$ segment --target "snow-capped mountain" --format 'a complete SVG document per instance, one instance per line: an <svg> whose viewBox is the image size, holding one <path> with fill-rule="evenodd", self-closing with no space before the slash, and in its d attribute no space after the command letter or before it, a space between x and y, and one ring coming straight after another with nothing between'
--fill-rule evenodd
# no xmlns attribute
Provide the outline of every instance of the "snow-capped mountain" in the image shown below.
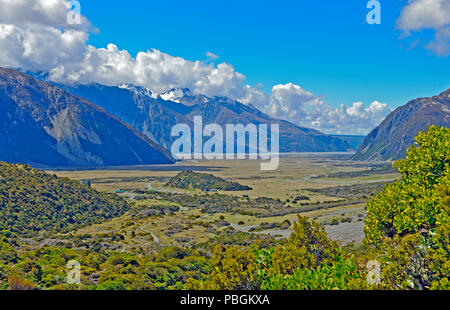
<svg viewBox="0 0 450 310"><path fill-rule="evenodd" d="M168 91L161 94L160 95L160 96L163 100L168 101L181 102L181 99L185 97L191 96L191 93L189 89L185 88L175 88L173 89Z"/></svg>
<svg viewBox="0 0 450 310"><path fill-rule="evenodd" d="M57 87L38 80L14 70L0 68L0 140L0 161L28 163L40 167L65 167L70 166L83 167L173 163L173 159L168 151L131 126L126 124L115 116L107 112L102 108Z"/></svg>
<svg viewBox="0 0 450 310"><path fill-rule="evenodd" d="M289 122L272 118L250 105L246 105L226 97L210 97L202 95L194 95L187 89L173 89L158 95L147 89L129 85L122 85L118 87L97 85L83 85L65 88L72 93L87 99L104 108L109 112L131 125L169 150L175 138L171 137L171 128L177 124L188 124L192 129L194 116L202 116L204 125L214 123L224 126L228 124L280 124L280 152L320 152L347 151L352 148L345 139L324 134L316 130L300 127Z"/></svg>

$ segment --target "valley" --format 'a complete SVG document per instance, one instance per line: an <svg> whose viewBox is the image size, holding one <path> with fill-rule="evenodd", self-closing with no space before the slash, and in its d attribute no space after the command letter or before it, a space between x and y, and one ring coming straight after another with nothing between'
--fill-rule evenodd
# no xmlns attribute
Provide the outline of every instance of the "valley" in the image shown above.
<svg viewBox="0 0 450 310"><path fill-rule="evenodd" d="M143 298L166 305L250 305L267 302L280 308L279 301L297 302L303 295L283 291L330 291L349 290L450 290L450 85L448 75L450 48L450 0L368 1L332 1L328 4L304 1L204 1L133 1L32 0L22 1L0 0L0 297L4 291L157 291ZM80 294L77 299L92 306L84 297L102 297L95 294ZM129 304L132 296L113 295ZM160 291L184 291L168 295Z"/></svg>
<svg viewBox="0 0 450 310"><path fill-rule="evenodd" d="M358 163L348 161L350 155L345 153L300 153L281 155L279 170L273 171L259 171L259 160L213 161L185 161L173 166L149 166L129 167L125 170L50 171L59 176L81 181L89 180L94 189L110 193L117 193L132 203L132 209L124 215L109 221L80 229L75 235L102 242L105 247L130 251L155 251L164 246L194 247L227 232L251 234L258 238L267 237L277 239L288 238L292 230L292 225L299 214L315 220L324 225L331 238L345 245L351 243L358 245L364 237L363 231L365 212L365 203L370 196L383 189L385 183L397 179L398 175L392 170L390 165ZM216 191L212 192L191 188L174 190L165 186L170 179L178 174L177 165L183 171L190 170L209 174L247 186L252 189L243 191ZM111 241L111 235L120 235L120 238Z"/></svg>

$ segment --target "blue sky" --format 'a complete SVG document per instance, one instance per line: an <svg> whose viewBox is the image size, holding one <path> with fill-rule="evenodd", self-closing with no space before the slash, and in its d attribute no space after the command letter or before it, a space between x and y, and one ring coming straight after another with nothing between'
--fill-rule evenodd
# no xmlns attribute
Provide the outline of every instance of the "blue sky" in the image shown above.
<svg viewBox="0 0 450 310"><path fill-rule="evenodd" d="M450 87L450 0L444 0L280 0L247 0L137 1L78 0L81 4L80 14L70 8L69 2L77 4L77 0L52 0L0 1L0 66L9 67L27 72L48 72L48 80L63 84L87 84L96 83L112 86L132 84L148 88L157 94L161 94L173 88L190 88L194 94L203 94L209 96L225 96L253 106L274 117L287 120L301 126L317 129L327 133L366 134L380 123L393 109L415 98L436 95ZM371 25L366 22L368 2L381 3L381 25ZM207 57L207 53L212 53L220 57Z"/></svg>
<svg viewBox="0 0 450 310"><path fill-rule="evenodd" d="M307 1L300 0L228 1L205 1L201 0L185 1L139 1L135 0L121 1L96 0L92 1L81 1L82 12L100 32L91 35L89 43L99 48L113 42L121 49L127 49L134 57L137 52L154 48L174 56L179 56L189 60L207 60L205 53L209 51L221 57L215 61L231 63L237 71L245 75L249 84L263 83L263 89L269 93L273 85L292 82L317 95L323 95L333 107L342 102L349 105L356 101L371 102L375 100L387 103L392 107L397 107L416 97L434 95L450 87L449 71L450 61L448 57L440 57L421 47L433 37L431 31L423 31L418 35L400 39L402 32L396 28L396 21L407 1L381 0L382 25L368 25L365 21L368 10L364 0L328 1L323 0ZM419 45L413 48L409 45L419 39Z"/></svg>

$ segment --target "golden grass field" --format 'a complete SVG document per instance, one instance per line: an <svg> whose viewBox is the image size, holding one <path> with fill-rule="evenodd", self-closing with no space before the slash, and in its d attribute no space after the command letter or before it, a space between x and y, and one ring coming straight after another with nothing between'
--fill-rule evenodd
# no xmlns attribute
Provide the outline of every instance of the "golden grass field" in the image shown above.
<svg viewBox="0 0 450 310"><path fill-rule="evenodd" d="M371 165L367 163L356 163L346 160L343 155L319 154L290 154L281 157L279 169L272 171L260 171L260 161L243 160L227 161L186 161L170 166L154 166L122 168L115 170L57 171L50 171L58 176L78 180L91 180L93 188L101 191L112 192L124 190L126 198L129 191L137 189L148 189L149 182L153 190L164 190L164 184L179 172L177 168L208 173L252 187L252 191L238 192L223 192L223 194L238 196L246 195L252 198L267 197L284 201L298 195L306 195L310 197L310 203L342 200L342 199L308 191L306 189L319 189L347 185L359 184L363 192L365 184L376 182L389 182L398 178L398 174L388 171L384 173L362 174L370 169ZM83 228L77 234L101 235L112 232L121 234L126 238L118 242L121 248L129 250L148 250L167 245L188 245L206 241L214 236L214 232L207 228L220 219L229 222L234 229L247 232L251 227L256 227L262 223L282 222L287 219L292 223L296 220L297 214L260 218L247 215L226 213L204 214L198 209L182 210L176 214L138 219L133 218L129 213L108 222ZM365 209L365 203L344 205L334 208L305 212L301 214L315 220L324 225L331 238L344 243L360 243L364 237L363 232ZM292 230L292 226L288 229L257 232L282 237L288 237ZM164 201L144 200L135 203L137 207L165 203ZM166 232L175 224L183 228L170 236ZM203 194L195 190L183 191L188 195ZM154 235L160 243L155 245ZM341 173L343 177L336 177L336 173ZM218 228L216 231L226 228Z"/></svg>

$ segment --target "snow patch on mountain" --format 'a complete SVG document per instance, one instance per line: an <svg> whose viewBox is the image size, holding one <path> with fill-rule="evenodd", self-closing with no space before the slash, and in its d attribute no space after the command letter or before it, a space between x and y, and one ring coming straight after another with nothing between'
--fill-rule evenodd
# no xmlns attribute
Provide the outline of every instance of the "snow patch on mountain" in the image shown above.
<svg viewBox="0 0 450 310"><path fill-rule="evenodd" d="M175 102L180 103L180 99L181 99L186 96L190 96L191 94L190 90L186 88L184 89L180 88L177 88L170 90L161 94L160 96L163 100L167 101L171 101Z"/></svg>

